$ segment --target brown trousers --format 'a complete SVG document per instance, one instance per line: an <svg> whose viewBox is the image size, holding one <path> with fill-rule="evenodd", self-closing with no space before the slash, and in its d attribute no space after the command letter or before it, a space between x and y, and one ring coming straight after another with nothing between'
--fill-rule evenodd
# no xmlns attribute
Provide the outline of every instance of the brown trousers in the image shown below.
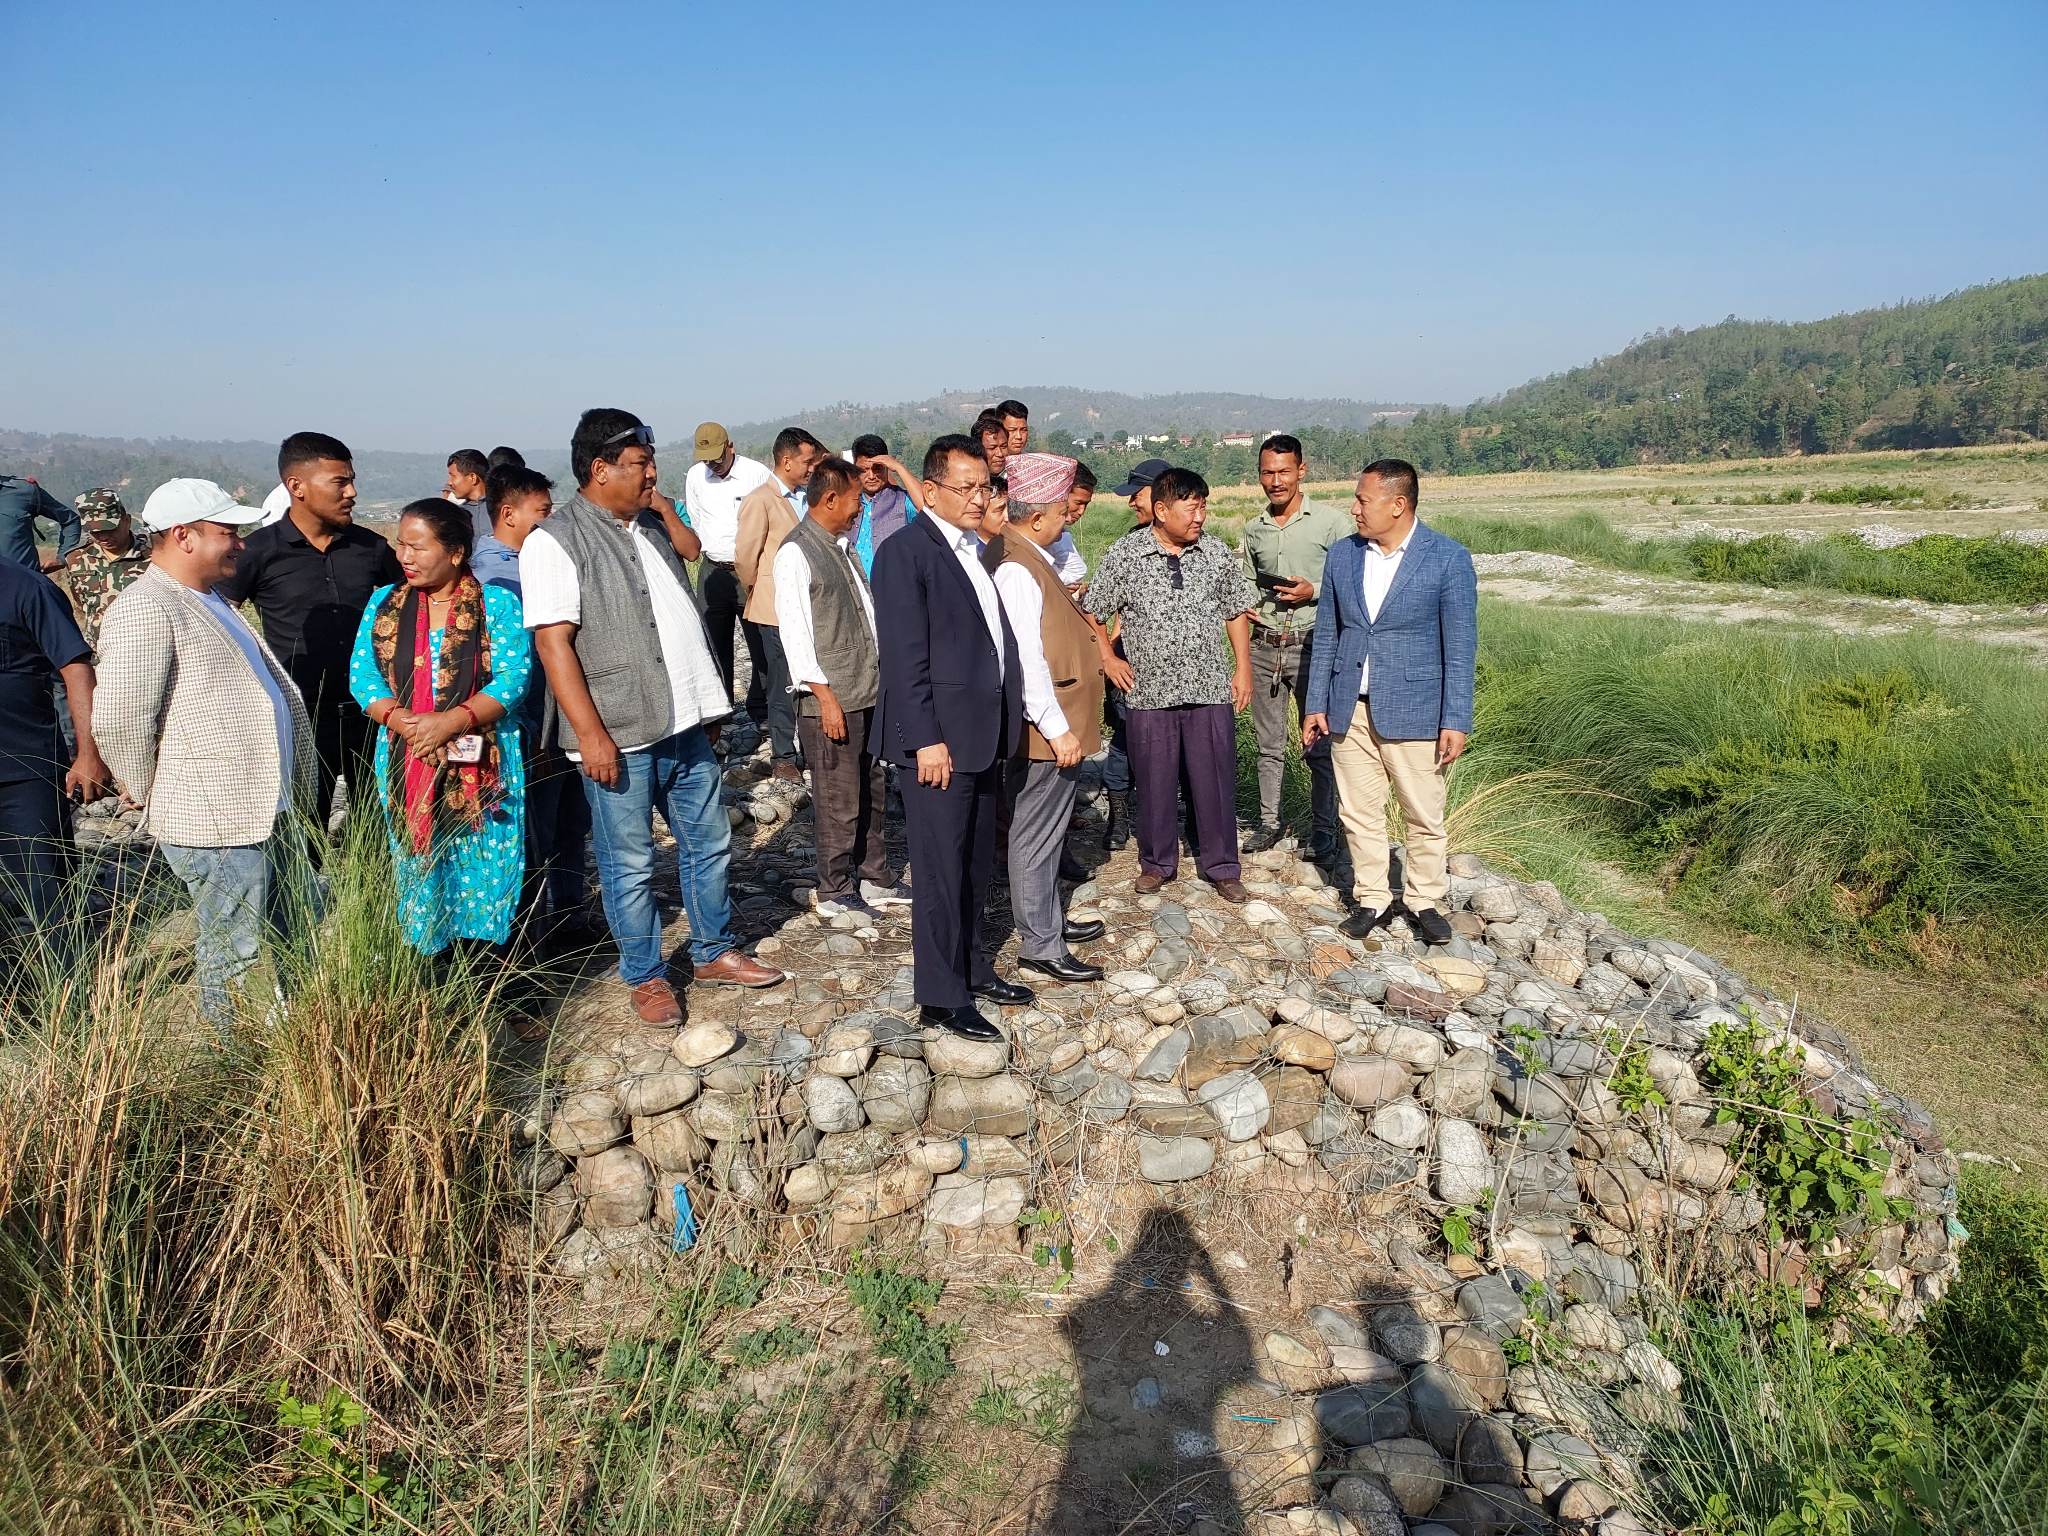
<svg viewBox="0 0 2048 1536"><path fill-rule="evenodd" d="M883 885L890 884L882 825L886 801L886 764L872 753L870 737L873 709L846 711L847 739L839 743L827 738L816 715L798 715L798 734L810 774L819 901L858 895L857 878Z"/></svg>
<svg viewBox="0 0 2048 1536"><path fill-rule="evenodd" d="M1350 731L1332 738L1331 757L1344 826L1355 868L1354 896L1359 905L1384 913L1391 904L1387 800L1390 787L1401 808L1409 832L1404 848L1403 901L1410 910L1447 908L1447 778L1436 764L1437 740L1385 740L1371 725L1368 700L1360 700Z"/></svg>

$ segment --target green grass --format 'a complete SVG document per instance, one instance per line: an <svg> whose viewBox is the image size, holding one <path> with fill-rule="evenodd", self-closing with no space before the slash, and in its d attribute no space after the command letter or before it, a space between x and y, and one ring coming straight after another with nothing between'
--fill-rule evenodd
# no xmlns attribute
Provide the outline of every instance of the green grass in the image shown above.
<svg viewBox="0 0 2048 1536"><path fill-rule="evenodd" d="M1780 533L1738 541L1709 536L1640 538L1625 534L1597 512L1583 511L1559 520L1454 515L1436 519L1434 525L1477 553L1496 554L1528 550L1565 555L1582 563L1679 579L1810 589L1930 602L2026 605L2048 602L2048 548L2000 538L1931 534L1889 549L1876 549L1845 533L1798 541Z"/></svg>

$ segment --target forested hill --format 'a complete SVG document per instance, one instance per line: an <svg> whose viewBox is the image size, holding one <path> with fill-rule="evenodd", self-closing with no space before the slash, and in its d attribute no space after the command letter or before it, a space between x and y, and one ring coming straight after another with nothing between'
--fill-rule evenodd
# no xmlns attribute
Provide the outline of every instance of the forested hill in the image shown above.
<svg viewBox="0 0 2048 1536"><path fill-rule="evenodd" d="M1656 332L1609 358L1528 384L1460 411L1426 411L1402 432L1370 434L1436 471L1600 467L1637 463L1896 447L1917 448L2048 438L2048 274L1966 289L1944 297L1795 324L1728 320L1699 330Z"/></svg>

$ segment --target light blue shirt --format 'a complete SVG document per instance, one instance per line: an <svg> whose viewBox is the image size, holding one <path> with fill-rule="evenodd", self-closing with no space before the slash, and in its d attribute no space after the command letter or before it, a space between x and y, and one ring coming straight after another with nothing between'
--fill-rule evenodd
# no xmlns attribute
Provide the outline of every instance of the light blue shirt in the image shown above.
<svg viewBox="0 0 2048 1536"><path fill-rule="evenodd" d="M201 600L241 648L258 682L262 685L273 707L280 764L279 809L287 808L294 769L293 729L290 708L264 657L254 634L234 607L209 589L197 593Z"/></svg>
<svg viewBox="0 0 2048 1536"><path fill-rule="evenodd" d="M470 569L481 583L503 587L516 596L521 596L520 576L517 552L497 538L494 534L488 534L477 540L470 559Z"/></svg>

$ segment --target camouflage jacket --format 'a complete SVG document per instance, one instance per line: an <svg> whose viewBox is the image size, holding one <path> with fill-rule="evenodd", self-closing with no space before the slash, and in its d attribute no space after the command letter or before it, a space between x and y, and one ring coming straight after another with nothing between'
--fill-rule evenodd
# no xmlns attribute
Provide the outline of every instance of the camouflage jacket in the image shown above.
<svg viewBox="0 0 2048 1536"><path fill-rule="evenodd" d="M82 541L78 557L68 569L68 583L83 635L89 645L97 649L99 632L103 617L117 595L150 567L148 539L138 531L133 547L125 555L111 555L90 537Z"/></svg>

